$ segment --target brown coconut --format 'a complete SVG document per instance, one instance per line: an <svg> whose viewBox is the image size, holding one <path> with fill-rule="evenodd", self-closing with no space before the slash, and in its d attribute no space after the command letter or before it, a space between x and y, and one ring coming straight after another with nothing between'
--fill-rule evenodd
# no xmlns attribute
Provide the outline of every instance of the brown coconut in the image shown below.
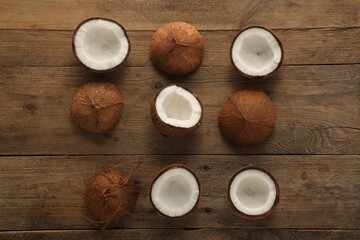
<svg viewBox="0 0 360 240"><path fill-rule="evenodd" d="M131 174L125 173L114 169L110 169L103 172L97 173L90 179L85 191L85 199L87 207L92 216L94 216L100 225L105 225L112 221L122 218L132 212L135 207L138 197L139 190L137 185L131 178Z"/></svg>
<svg viewBox="0 0 360 240"><path fill-rule="evenodd" d="M247 166L249 167L244 167L236 171L233 175L229 181L227 190L228 198L229 202L230 202L233 209L238 213L241 218L253 220L263 219L271 215L274 211L280 201L280 189L278 183L275 178L270 172L263 168L256 166ZM260 215L249 215L238 210L235 206L231 200L230 195L230 188L233 181L237 175L244 171L249 169L253 169L261 171L265 173L273 180L276 190L276 196L275 201L272 207L266 212Z"/></svg>
<svg viewBox="0 0 360 240"><path fill-rule="evenodd" d="M71 112L71 116L75 124L84 130L95 133L99 133L107 131L115 127L119 121L121 117L123 106L122 98L116 86L108 82L92 82L82 86L74 95L70 111Z"/></svg>
<svg viewBox="0 0 360 240"><path fill-rule="evenodd" d="M271 100L264 92L251 90L243 90L236 93L229 97L223 106L218 117L218 124L221 131L225 136L235 143L242 145L249 145L261 143L263 141L268 138L272 131L275 123L276 114L275 109Z"/></svg>
<svg viewBox="0 0 360 240"><path fill-rule="evenodd" d="M198 123L192 127L188 128L185 128L173 126L162 121L158 115L157 111L156 110L156 100L158 96L160 93L164 88L163 89L159 91L151 101L150 104L150 115L153 123L156 128L162 135L173 138L180 138L193 132L201 125L203 117L203 109L202 104L198 97L192 91L188 89L183 88L191 93L198 101L200 103L202 110L202 114Z"/></svg>
<svg viewBox="0 0 360 240"><path fill-rule="evenodd" d="M153 63L161 70L169 74L178 75L187 74L197 69L200 65L202 61L204 52L204 42L202 37L195 27L187 23L181 22L172 22L160 27L153 35L150 47L150 56Z"/></svg>

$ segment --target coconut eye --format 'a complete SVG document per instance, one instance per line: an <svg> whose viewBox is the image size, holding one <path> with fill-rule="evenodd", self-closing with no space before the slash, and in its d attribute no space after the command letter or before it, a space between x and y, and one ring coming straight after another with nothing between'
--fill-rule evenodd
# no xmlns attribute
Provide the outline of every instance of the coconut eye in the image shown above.
<svg viewBox="0 0 360 240"><path fill-rule="evenodd" d="M120 65L127 57L130 51L130 44L124 28L118 23L112 20L99 18L94 18L83 21L75 31L73 39L73 48L75 56L82 64L93 71L104 72L111 70Z"/></svg>
<svg viewBox="0 0 360 240"><path fill-rule="evenodd" d="M281 64L283 59L283 49L280 41L273 32L263 27L250 27L240 32L234 40L231 49L231 59L234 66L237 69L246 77L251 78L263 78L275 72Z"/></svg>
<svg viewBox="0 0 360 240"><path fill-rule="evenodd" d="M169 23L159 28L153 35L150 47L150 56L153 63L161 70L169 74L180 75L187 74L197 69L200 65L202 61L204 49L204 43L201 35L192 25L182 22L172 22L174 23Z"/></svg>
<svg viewBox="0 0 360 240"><path fill-rule="evenodd" d="M269 137L272 132L275 122L276 114L275 109L271 100L266 94L260 91L247 90L243 90L232 94L224 104L218 116L218 124L223 135L235 143L242 145L249 145L261 143Z"/></svg>
<svg viewBox="0 0 360 240"><path fill-rule="evenodd" d="M155 127L164 135L172 137L180 137L190 133L200 126L202 118L202 107L200 101L194 94L187 90L178 86L172 85L161 90L154 98L150 107L150 113Z"/></svg>
<svg viewBox="0 0 360 240"><path fill-rule="evenodd" d="M258 167L247 167L237 171L229 183L229 199L236 210L245 218L262 218L268 216L274 209L278 203L280 194L278 185L274 177L266 170Z"/></svg>
<svg viewBox="0 0 360 240"><path fill-rule="evenodd" d="M195 207L197 203L199 198L200 190L199 183L195 175L189 169L182 165L171 165L161 170L159 175L155 179L152 184L150 192L150 197L151 201L156 209L162 214L169 217L178 217L183 216L190 212Z"/></svg>

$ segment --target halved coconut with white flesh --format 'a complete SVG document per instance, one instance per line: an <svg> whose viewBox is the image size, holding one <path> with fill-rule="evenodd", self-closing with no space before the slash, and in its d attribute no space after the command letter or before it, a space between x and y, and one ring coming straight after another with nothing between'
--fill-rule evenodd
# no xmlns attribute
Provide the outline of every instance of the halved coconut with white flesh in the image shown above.
<svg viewBox="0 0 360 240"><path fill-rule="evenodd" d="M104 72L112 70L123 62L130 52L130 43L125 30L123 26L111 19L99 18L90 18L79 24L74 33L73 38L73 51L76 58L87 68L96 72Z"/></svg>
<svg viewBox="0 0 360 240"><path fill-rule="evenodd" d="M234 66L237 69L246 77L253 79L258 78L263 78L268 76L275 72L278 69L282 62L284 54L282 44L276 35L271 31L263 27L255 26L242 30L235 38L232 44L231 51L231 59Z"/></svg>
<svg viewBox="0 0 360 240"><path fill-rule="evenodd" d="M233 206L240 214L243 218L258 219L263 218L271 214L279 202L280 194L279 187L274 177L267 170L254 166L243 168L236 172L229 182L228 193L230 201Z"/></svg>
<svg viewBox="0 0 360 240"><path fill-rule="evenodd" d="M151 186L150 193L150 199L154 207L162 214L168 217L181 217L191 212L199 201L200 189L200 184L195 174L188 168L180 164L175 164L164 168L160 172L154 180Z"/></svg>
<svg viewBox="0 0 360 240"><path fill-rule="evenodd" d="M201 103L195 94L188 90L175 85L171 85L161 90L154 98L151 103L150 110L152 121L156 128L164 135L172 137L181 137L193 131L200 126L203 112Z"/></svg>

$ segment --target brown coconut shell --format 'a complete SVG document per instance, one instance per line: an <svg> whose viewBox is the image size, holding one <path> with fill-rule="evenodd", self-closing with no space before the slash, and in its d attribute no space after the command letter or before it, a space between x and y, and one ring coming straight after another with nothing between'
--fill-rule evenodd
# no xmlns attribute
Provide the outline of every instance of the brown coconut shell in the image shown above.
<svg viewBox="0 0 360 240"><path fill-rule="evenodd" d="M202 37L195 27L187 23L181 22L173 22L162 26L155 32L152 38L150 48L150 57L153 63L161 70L169 74L178 75L183 75L195 71L200 65L202 61L204 53L204 42Z"/></svg>
<svg viewBox="0 0 360 240"><path fill-rule="evenodd" d="M231 62L235 69L236 69L245 77L249 79L256 80L264 79L265 78L269 77L275 73L279 68L282 65L284 57L284 49L282 44L280 40L275 33L271 30L265 27L261 26L250 26L240 31L235 37L232 42L230 49L230 56ZM235 42L239 35L243 33L245 31L252 28L260 28L265 30L272 34L277 41L280 47L281 51L281 58L279 63L277 67L271 72L265 75L259 76L255 76L249 75L241 71L236 65L233 60L232 55L232 50Z"/></svg>
<svg viewBox="0 0 360 240"><path fill-rule="evenodd" d="M150 115L153 123L157 130L162 134L169 137L175 138L179 138L189 134L196 130L201 124L202 123L203 115L203 107L201 102L199 98L190 90L186 88L182 88L189 92L197 99L200 104L202 110L202 114L198 123L192 127L190 128L185 128L173 126L162 121L158 115L156 109L156 100L160 93L164 88L163 89L159 91L151 101L150 104Z"/></svg>
<svg viewBox="0 0 360 240"><path fill-rule="evenodd" d="M275 124L276 114L275 109L271 100L264 92L252 90L244 90L235 93L229 97L227 101L224 104L218 116L218 124L221 131L225 136L236 144L247 145L257 144L262 142L269 137Z"/></svg>
<svg viewBox="0 0 360 240"><path fill-rule="evenodd" d="M123 106L123 100L116 86L108 82L92 82L84 85L75 93L70 110L71 116L75 124L84 130L95 133L100 133L105 132L115 127L121 118Z"/></svg>
<svg viewBox="0 0 360 240"><path fill-rule="evenodd" d="M103 73L110 72L114 70L119 66L123 64L128 57L130 53L131 49L131 44L129 38L125 29L122 25L114 20L106 18L99 17L95 17L93 18L89 18L81 22L76 28L73 34L72 39L72 47L73 53L76 59L87 69L93 72L98 73ZM122 62L112 68L111 68L104 70L99 70L93 69L83 63L79 57L78 57L75 46L75 37L80 27L87 22L94 20L102 20L112 22L119 26L124 32L124 34L128 41L129 45L128 51L126 56Z"/></svg>
<svg viewBox="0 0 360 240"><path fill-rule="evenodd" d="M272 214L279 203L280 201L280 189L278 184L276 180L272 174L268 171L267 170L257 166L249 166L240 169L234 173L230 180L229 179L228 187L227 192L228 190L228 199L232 207L242 218L247 219L256 220L265 218ZM242 212L238 210L231 200L230 195L230 187L233 181L237 175L244 171L249 169L253 169L261 171L267 174L273 181L275 185L276 191L276 197L273 206L266 212L260 215L249 215Z"/></svg>
<svg viewBox="0 0 360 240"><path fill-rule="evenodd" d="M135 207L138 198L139 190L135 182L130 178L130 174L121 171L110 169L103 172L98 173L91 177L85 191L85 197L86 205L92 216L94 216L100 225L107 225L109 222L117 220L131 213Z"/></svg>
<svg viewBox="0 0 360 240"><path fill-rule="evenodd" d="M189 168L183 164L172 164L163 168L159 171L154 179L151 184L149 191L149 195L150 201L155 210L163 216L170 218L176 218L183 217L191 213L195 209L199 202L201 194L201 187L200 182L196 174ZM175 217L171 217L162 213L155 207L155 205L152 200L151 196L151 192L154 184L159 177L163 174L169 170L173 169L177 169L175 168L181 168L185 169L191 173L194 177L196 180L199 187L199 196L193 208L188 212L183 215Z"/></svg>

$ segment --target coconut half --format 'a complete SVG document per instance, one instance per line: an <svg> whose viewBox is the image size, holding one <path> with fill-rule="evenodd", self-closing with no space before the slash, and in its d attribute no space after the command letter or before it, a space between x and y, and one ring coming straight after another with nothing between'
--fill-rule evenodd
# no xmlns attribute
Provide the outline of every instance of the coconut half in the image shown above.
<svg viewBox="0 0 360 240"><path fill-rule="evenodd" d="M158 28L152 38L150 48L150 57L153 63L161 70L167 73L175 75L183 75L192 72L198 68L202 62L204 51L204 42L202 37L195 27L187 23L181 22L172 22Z"/></svg>
<svg viewBox="0 0 360 240"><path fill-rule="evenodd" d="M76 125L84 130L95 133L100 133L105 132L115 127L121 118L123 106L123 100L116 86L108 82L91 82L82 86L74 95L70 111L72 119Z"/></svg>
<svg viewBox="0 0 360 240"><path fill-rule="evenodd" d="M275 124L276 114L272 101L264 92L253 90L243 90L237 92L230 96L223 106L218 117L218 124L223 135L235 143L242 145L249 145L261 143L269 137Z"/></svg>
<svg viewBox="0 0 360 240"><path fill-rule="evenodd" d="M240 213L242 217L257 219L264 218L272 213L279 202L280 194L279 187L275 179L271 174L271 173L259 167L252 166L241 169L234 174L229 183L228 192L229 198L234 208Z"/></svg>
<svg viewBox="0 0 360 240"><path fill-rule="evenodd" d="M99 224L105 227L109 222L117 220L124 217L132 212L135 207L138 197L139 190L137 185L131 178L131 174L122 171L111 169L94 174L90 179L85 191L85 199L86 205L90 213L95 217Z"/></svg>
<svg viewBox="0 0 360 240"><path fill-rule="evenodd" d="M283 48L281 43L277 36L271 31L263 27L254 26L242 30L235 38L232 44L231 51L231 59L234 66L237 69L245 76L252 79L257 78L263 78L269 76L277 70L281 64L283 59Z"/></svg>
<svg viewBox="0 0 360 240"><path fill-rule="evenodd" d="M201 103L195 94L188 90L175 85L171 85L161 90L153 99L150 106L150 112L153 123L158 130L164 135L172 137L181 137L192 132L201 125L203 111Z"/></svg>
<svg viewBox="0 0 360 240"><path fill-rule="evenodd" d="M74 33L72 42L74 55L78 60L82 64L89 69L98 72L104 72L109 71L120 65L127 57L130 51L130 43L125 30L123 26L111 19L99 18L90 18L79 24Z"/></svg>
<svg viewBox="0 0 360 240"><path fill-rule="evenodd" d="M150 199L154 207L162 214L168 217L180 217L185 215L192 211L198 202L200 193L200 185L198 180L194 173L189 169L183 165L175 164L176 165L171 165L161 170L157 177L154 180L151 186L150 195Z"/></svg>

